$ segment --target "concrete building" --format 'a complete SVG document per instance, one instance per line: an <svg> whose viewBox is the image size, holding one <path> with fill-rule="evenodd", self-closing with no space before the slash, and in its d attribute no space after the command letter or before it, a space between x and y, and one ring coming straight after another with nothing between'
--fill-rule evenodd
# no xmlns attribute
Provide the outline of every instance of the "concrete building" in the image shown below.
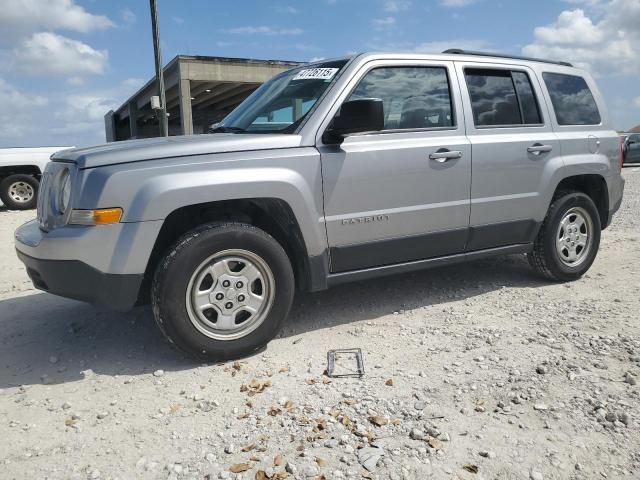
<svg viewBox="0 0 640 480"><path fill-rule="evenodd" d="M165 66L164 73L167 109L169 116L169 135L176 135L205 133L210 125L222 119L262 83L280 72L300 64L288 61L178 55ZM158 119L150 106L151 96L158 95L155 76L115 111L111 110L105 116L105 128L107 141L154 137L159 135Z"/></svg>

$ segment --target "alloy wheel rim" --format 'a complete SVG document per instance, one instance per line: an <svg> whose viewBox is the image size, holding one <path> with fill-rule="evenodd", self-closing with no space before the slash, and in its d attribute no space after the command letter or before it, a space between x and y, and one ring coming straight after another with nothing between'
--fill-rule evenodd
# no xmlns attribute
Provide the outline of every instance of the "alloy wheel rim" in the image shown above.
<svg viewBox="0 0 640 480"><path fill-rule="evenodd" d="M9 187L9 195L11 199L17 203L23 204L28 202L32 200L35 194L35 190L29 183L22 181L12 183Z"/></svg>
<svg viewBox="0 0 640 480"><path fill-rule="evenodd" d="M275 283L272 271L264 259L249 250L233 249L219 252L209 257L196 268L189 281L186 293L187 312L192 323L202 334L217 340L236 340L245 336L256 330L264 321L272 307L275 294Z"/></svg>
<svg viewBox="0 0 640 480"><path fill-rule="evenodd" d="M558 227L556 237L556 249L561 262L567 266L576 267L583 263L587 258L591 248L593 231L593 223L589 214L582 207L574 207L567 211L563 217Z"/></svg>

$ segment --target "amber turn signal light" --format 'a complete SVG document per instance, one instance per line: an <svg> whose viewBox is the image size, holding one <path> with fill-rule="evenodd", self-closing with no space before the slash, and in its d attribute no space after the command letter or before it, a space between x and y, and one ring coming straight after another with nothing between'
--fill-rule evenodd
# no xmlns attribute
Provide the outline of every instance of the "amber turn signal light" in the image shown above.
<svg viewBox="0 0 640 480"><path fill-rule="evenodd" d="M91 225L106 225L120 222L123 212L122 208L105 208L107 209L85 210L72 210L70 218L70 224Z"/></svg>

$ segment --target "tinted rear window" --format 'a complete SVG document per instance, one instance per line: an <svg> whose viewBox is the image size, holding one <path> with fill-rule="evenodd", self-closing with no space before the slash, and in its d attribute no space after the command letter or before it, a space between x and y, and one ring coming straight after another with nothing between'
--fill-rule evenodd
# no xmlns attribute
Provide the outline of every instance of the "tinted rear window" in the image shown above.
<svg viewBox="0 0 640 480"><path fill-rule="evenodd" d="M543 73L543 77L549 93L555 112L558 124L561 125L596 125L600 123L601 119L596 102L584 78L577 76L553 73Z"/></svg>
<svg viewBox="0 0 640 480"><path fill-rule="evenodd" d="M477 69L465 69L465 76L472 105L474 124L481 127L496 126L536 125L542 124L537 101L527 73L522 72L505 70Z"/></svg>

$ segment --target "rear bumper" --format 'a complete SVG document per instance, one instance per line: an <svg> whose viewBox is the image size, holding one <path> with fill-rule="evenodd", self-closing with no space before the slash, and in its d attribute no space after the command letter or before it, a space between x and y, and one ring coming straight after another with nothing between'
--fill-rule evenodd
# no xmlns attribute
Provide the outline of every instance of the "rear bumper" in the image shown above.
<svg viewBox="0 0 640 480"><path fill-rule="evenodd" d="M57 295L108 307L120 311L127 311L135 305L143 278L143 274L106 274L80 261L74 260L56 260L40 259L29 256L17 250L18 257L25 265L29 276L36 288Z"/></svg>

